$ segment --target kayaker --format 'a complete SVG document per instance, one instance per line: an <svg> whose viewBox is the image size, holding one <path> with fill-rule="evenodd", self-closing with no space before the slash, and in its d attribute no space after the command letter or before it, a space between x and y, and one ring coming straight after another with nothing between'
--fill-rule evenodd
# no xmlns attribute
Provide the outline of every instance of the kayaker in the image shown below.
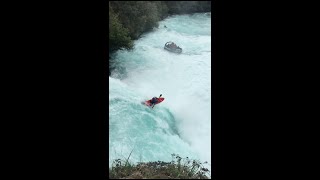
<svg viewBox="0 0 320 180"><path fill-rule="evenodd" d="M153 97L150 102L150 106L152 106L152 109L158 101L158 98L157 97ZM160 94L159 98L163 95L161 94Z"/></svg>

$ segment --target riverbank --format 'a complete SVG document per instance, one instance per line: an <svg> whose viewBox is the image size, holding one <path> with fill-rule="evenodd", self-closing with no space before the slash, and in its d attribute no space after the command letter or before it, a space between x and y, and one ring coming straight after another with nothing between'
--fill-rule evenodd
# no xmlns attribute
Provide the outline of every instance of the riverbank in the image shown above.
<svg viewBox="0 0 320 180"><path fill-rule="evenodd" d="M114 166L109 169L109 179L210 179L210 172L207 168L203 167L203 163L195 160L191 160L188 158L182 158L178 155L172 154L173 161L167 162L159 161L155 162L139 163L135 165L134 164L130 164L127 160L125 161L119 159L114 161Z"/></svg>

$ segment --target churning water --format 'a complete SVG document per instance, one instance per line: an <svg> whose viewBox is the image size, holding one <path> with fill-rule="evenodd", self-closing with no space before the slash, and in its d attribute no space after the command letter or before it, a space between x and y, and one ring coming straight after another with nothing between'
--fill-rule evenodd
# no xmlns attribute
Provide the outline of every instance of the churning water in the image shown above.
<svg viewBox="0 0 320 180"><path fill-rule="evenodd" d="M130 51L120 50L112 55L115 67L109 79L109 151L110 155L109 166L115 158L127 158L132 150L130 158L131 162L162 161L171 161L171 154L178 154L182 157L187 157L211 163L211 13L198 13L191 15L183 15L171 16L160 22L158 28L149 33L144 34L140 39L134 42L134 49ZM166 99L152 109L140 103L160 94ZM163 50L164 44L169 41L173 41L184 50L180 55Z"/></svg>

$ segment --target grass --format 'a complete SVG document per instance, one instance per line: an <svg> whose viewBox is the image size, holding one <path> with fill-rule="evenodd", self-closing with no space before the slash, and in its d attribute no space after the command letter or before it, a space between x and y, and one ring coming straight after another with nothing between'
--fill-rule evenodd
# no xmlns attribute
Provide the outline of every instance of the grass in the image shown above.
<svg viewBox="0 0 320 180"><path fill-rule="evenodd" d="M172 161L170 162L157 161L153 162L145 162L147 163L141 162L135 165L128 162L130 155L125 161L118 159L114 161L112 166L109 170L109 179L210 179L210 171L202 165L208 163L206 162L202 163L197 160L192 160L187 157L182 159L179 155L172 154Z"/></svg>

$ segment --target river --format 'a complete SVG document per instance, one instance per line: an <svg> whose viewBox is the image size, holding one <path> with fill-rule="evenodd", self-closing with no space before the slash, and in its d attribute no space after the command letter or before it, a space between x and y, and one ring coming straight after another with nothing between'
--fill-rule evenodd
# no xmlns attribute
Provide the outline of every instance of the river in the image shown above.
<svg viewBox="0 0 320 180"><path fill-rule="evenodd" d="M114 159L126 159L132 151L130 162L163 161L171 161L171 154L178 154L182 157L187 157L211 163L211 13L197 13L192 15L179 15L171 16L159 22L159 27L148 33L143 34L139 39L134 42L134 50L120 50L110 56L114 62L114 68L109 79L109 167ZM152 109L140 103L160 94L166 99ZM162 49L167 41L173 41L184 50L181 54L175 54Z"/></svg>

